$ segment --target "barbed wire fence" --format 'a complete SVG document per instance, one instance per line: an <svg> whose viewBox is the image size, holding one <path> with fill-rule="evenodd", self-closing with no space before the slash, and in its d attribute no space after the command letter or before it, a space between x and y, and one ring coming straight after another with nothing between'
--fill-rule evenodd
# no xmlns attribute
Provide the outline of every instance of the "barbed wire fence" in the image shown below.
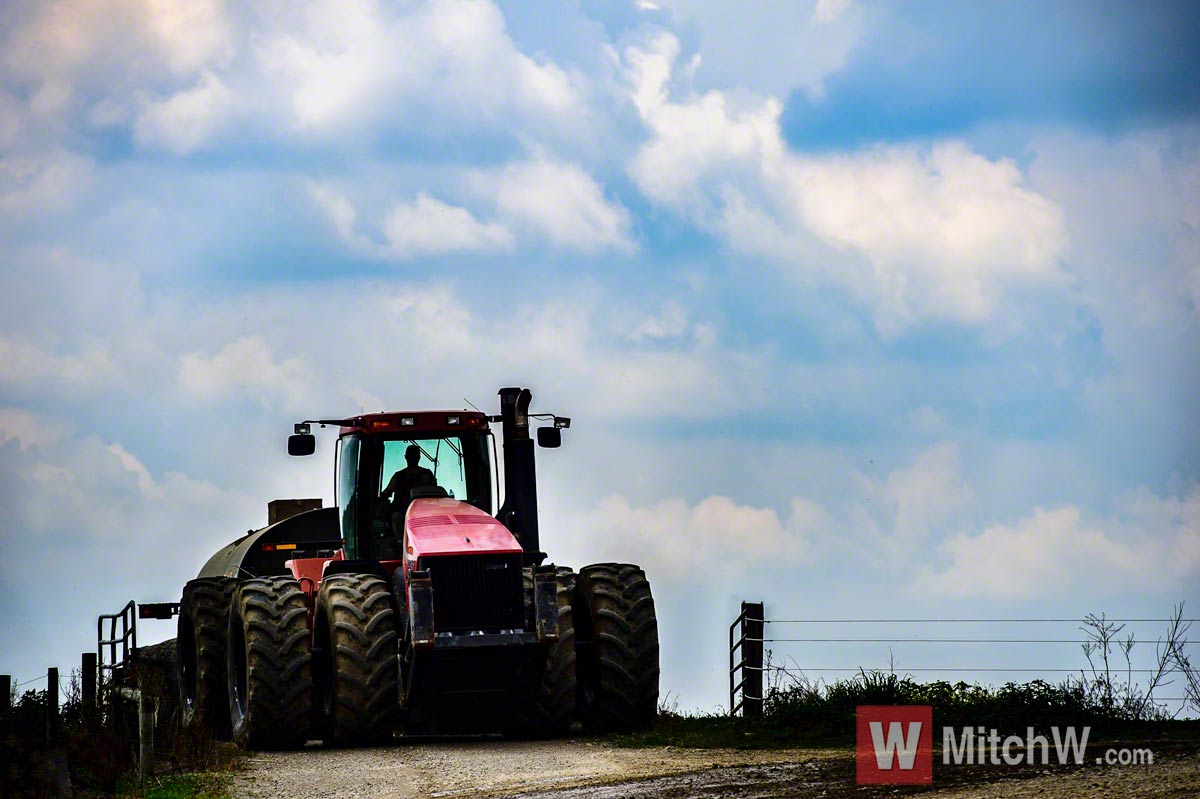
<svg viewBox="0 0 1200 799"><path fill-rule="evenodd" d="M1191 624L1200 619L1184 617L1182 603L1169 618L1138 617L1116 618L1092 615L1076 618L769 618L762 603L742 602L741 611L729 628L729 667L730 715L760 716L771 689L780 690L818 676L818 681L875 672L922 676L954 682L991 677L1008 682L1014 675L1024 679L1046 677L1063 681L1073 676L1083 684L1097 685L1113 699L1114 692L1140 690L1140 702L1178 703L1176 715L1188 708L1200 715L1200 679L1187 649L1197 643L1188 639ZM942 665L923 663L913 666L897 662L895 649L915 644L939 649L969 646L971 658L964 664L960 655ZM1046 659L1045 647L1058 648L1053 657L1062 660L1062 647L1075 646L1085 661L1078 667L1034 666L1028 658ZM1153 642L1153 665L1135 666L1134 648ZM857 665L824 665L831 648L837 655L862 658ZM971 633L923 635L925 629L971 627ZM1135 637L1135 632L1152 633L1151 625L1166 625L1165 633L1149 639ZM1020 633L1038 626L1053 628L1042 635ZM983 635L974 628L1001 629L994 635ZM886 662L881 662L880 644L888 647ZM873 631L856 635L847 631L865 628ZM1003 657L998 657L994 647L1003 647ZM990 662L980 664L979 652ZM1070 628L1070 636L1055 633Z"/></svg>

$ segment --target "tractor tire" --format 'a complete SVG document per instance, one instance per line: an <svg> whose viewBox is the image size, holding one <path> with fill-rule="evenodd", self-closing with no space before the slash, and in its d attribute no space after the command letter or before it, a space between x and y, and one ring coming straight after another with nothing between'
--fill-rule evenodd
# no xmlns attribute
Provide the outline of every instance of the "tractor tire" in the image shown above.
<svg viewBox="0 0 1200 799"><path fill-rule="evenodd" d="M247 749L262 750L298 748L305 744L311 731L312 705L312 662L307 599L298 582L290 577L266 577L240 581L232 598L228 630L227 685L233 741Z"/></svg>
<svg viewBox="0 0 1200 799"><path fill-rule="evenodd" d="M576 639L579 711L585 730L599 732L624 732L648 729L656 718L659 689L659 647L656 614L649 584L641 567L627 564L603 563L585 567L579 571L574 599L574 616Z"/></svg>
<svg viewBox="0 0 1200 799"><path fill-rule="evenodd" d="M399 721L398 684L398 645L396 613L390 585L377 576L364 574L338 574L326 578L321 584L316 603L315 631L318 725L325 745L339 746L382 743L391 739Z"/></svg>
<svg viewBox="0 0 1200 799"><path fill-rule="evenodd" d="M577 685L575 639L572 602L575 590L576 577L572 569L560 568L557 575L558 618L559 638L547 652L543 671L531 696L518 698L513 721L506 730L507 736L522 738L548 738L568 735L576 718L576 689ZM532 596L533 579L531 570L526 569L526 596Z"/></svg>
<svg viewBox="0 0 1200 799"><path fill-rule="evenodd" d="M229 710L226 680L227 640L229 609L236 582L233 578L200 578L189 581L184 588L180 605L177 640L177 668L181 723L186 730L205 728L222 740L229 737Z"/></svg>

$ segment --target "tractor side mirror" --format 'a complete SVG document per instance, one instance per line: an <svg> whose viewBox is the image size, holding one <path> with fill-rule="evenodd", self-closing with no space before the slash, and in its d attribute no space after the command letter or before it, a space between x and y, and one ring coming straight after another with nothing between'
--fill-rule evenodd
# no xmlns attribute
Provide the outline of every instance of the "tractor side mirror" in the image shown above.
<svg viewBox="0 0 1200 799"><path fill-rule="evenodd" d="M537 442L540 447L547 448L557 448L561 446L561 430L556 427L542 427L537 429Z"/></svg>
<svg viewBox="0 0 1200 799"><path fill-rule="evenodd" d="M305 456L312 455L315 451L315 436L309 432L290 435L288 441L288 454L292 456Z"/></svg>

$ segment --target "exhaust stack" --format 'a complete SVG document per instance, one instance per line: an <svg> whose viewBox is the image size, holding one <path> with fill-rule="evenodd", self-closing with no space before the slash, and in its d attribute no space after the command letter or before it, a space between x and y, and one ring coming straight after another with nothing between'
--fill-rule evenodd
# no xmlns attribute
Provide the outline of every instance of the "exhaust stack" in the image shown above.
<svg viewBox="0 0 1200 799"><path fill-rule="evenodd" d="M505 499L497 517L520 541L528 561L540 562L544 555L540 550L536 488L534 442L529 433L529 419L528 412L532 396L528 388L507 387L499 390L503 439L505 480Z"/></svg>

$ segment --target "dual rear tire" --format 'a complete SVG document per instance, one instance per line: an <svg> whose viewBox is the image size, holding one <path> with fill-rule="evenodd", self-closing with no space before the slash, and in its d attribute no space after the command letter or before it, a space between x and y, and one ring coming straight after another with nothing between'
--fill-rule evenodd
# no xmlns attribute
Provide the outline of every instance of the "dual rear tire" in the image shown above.
<svg viewBox="0 0 1200 799"><path fill-rule="evenodd" d="M573 602L578 676L577 707L584 729L590 732L624 732L648 729L656 719L659 691L659 646L656 613L648 580L640 567L631 564L601 563L585 567L579 571Z"/></svg>
<svg viewBox="0 0 1200 799"><path fill-rule="evenodd" d="M240 581L233 593L228 625L227 674L228 707L233 741L248 749L284 749L302 747L310 736L312 725L313 681L307 599L298 582L290 577L267 577Z"/></svg>
<svg viewBox="0 0 1200 799"><path fill-rule="evenodd" d="M185 729L195 730L203 729L221 738L229 737L228 693L226 685L228 617L236 580L229 578L199 578L186 583L181 600L177 637L177 673L180 696L181 719Z"/></svg>
<svg viewBox="0 0 1200 799"><path fill-rule="evenodd" d="M584 567L577 575L566 568L558 571L559 640L548 652L540 684L533 695L520 701L510 733L522 737L548 737L567 735L577 717L587 732L631 732L649 728L657 717L659 689L659 647L656 612L648 580L640 567L631 564L603 563Z"/></svg>
<svg viewBox="0 0 1200 799"><path fill-rule="evenodd" d="M317 597L314 622L317 730L326 744L339 746L383 743L391 739L398 720L398 650L395 606L388 583L376 576L363 574L340 574L327 577L321 584Z"/></svg>

